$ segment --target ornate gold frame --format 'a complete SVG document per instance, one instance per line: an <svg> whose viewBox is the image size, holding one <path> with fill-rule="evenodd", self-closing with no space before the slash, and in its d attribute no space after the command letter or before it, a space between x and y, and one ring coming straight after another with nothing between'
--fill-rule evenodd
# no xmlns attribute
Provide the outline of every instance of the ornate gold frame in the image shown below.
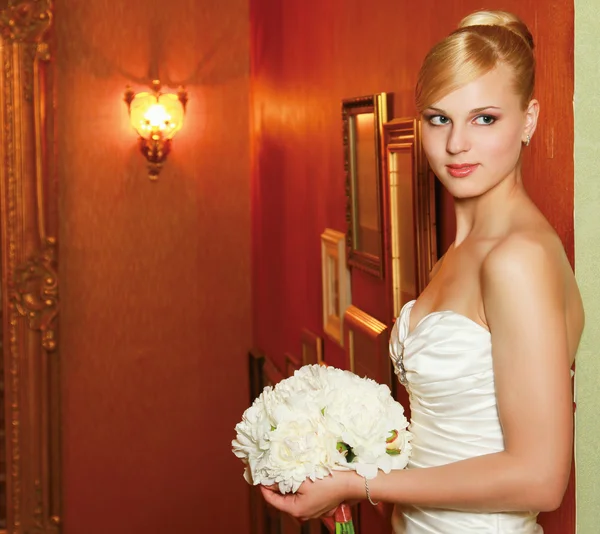
<svg viewBox="0 0 600 534"><path fill-rule="evenodd" d="M0 145L0 215L2 274L2 326L5 384L7 471L7 534L54 534L60 532L59 367L57 324L59 296L58 291L56 222L57 206L53 141L52 88L53 84L49 45L45 40L52 21L52 4L50 0L9 1L6 8L0 12L0 55L2 67L0 78L0 118L2 130Z"/></svg>
<svg viewBox="0 0 600 534"><path fill-rule="evenodd" d="M388 104L389 96L386 92L372 95L342 100L342 115L344 158L344 167L346 178L347 263L349 267L355 267L379 278L384 277L384 223L382 209L383 200L382 181L382 126L388 119ZM372 239L379 250L375 253L366 250L362 243L362 233L368 228L360 224L360 212L369 204L369 200L373 201L374 217L378 227L368 229L375 234ZM364 124L372 123L373 130L372 151L364 149L364 143L368 141L360 135L360 116L365 119ZM374 158L373 167L369 168L365 161L361 161L363 157ZM371 176L371 182L368 188L366 180Z"/></svg>
<svg viewBox="0 0 600 534"><path fill-rule="evenodd" d="M387 249L386 260L388 291L392 301L393 318L398 317L402 306L408 300L416 299L429 282L430 273L438 258L436 232L435 187L435 178L428 165L421 143L421 122L414 118L393 119L384 125L384 184L387 203L384 210ZM410 209L408 213L400 208L402 202L408 203ZM412 273L412 280L403 280L403 273ZM404 198L403 194L408 189L412 191L410 198ZM407 248L412 256L407 257ZM413 228L406 229L408 223ZM412 243L405 243L408 238ZM410 169L406 169L408 162Z"/></svg>

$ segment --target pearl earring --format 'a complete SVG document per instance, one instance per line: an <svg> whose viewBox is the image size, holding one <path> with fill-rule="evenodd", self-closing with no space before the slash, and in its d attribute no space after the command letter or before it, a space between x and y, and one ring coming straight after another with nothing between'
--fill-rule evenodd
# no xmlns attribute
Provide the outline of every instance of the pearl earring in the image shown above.
<svg viewBox="0 0 600 534"><path fill-rule="evenodd" d="M526 137L525 144L527 146L529 146L531 139L530 135L528 133Z"/></svg>

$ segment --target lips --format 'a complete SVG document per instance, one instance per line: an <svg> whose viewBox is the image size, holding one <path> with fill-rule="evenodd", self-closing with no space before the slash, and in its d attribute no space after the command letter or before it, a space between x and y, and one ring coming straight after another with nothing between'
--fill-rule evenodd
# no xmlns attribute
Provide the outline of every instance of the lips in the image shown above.
<svg viewBox="0 0 600 534"><path fill-rule="evenodd" d="M457 178L460 178L468 176L474 172L478 168L479 164L463 163L465 164L451 164L446 166L450 175Z"/></svg>

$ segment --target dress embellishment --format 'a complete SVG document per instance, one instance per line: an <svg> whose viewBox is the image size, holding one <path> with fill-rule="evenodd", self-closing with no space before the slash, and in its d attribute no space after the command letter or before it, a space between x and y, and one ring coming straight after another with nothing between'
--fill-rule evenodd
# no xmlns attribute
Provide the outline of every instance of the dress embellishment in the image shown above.
<svg viewBox="0 0 600 534"><path fill-rule="evenodd" d="M398 377L399 381L405 388L408 384L406 377L406 371L404 365L404 344L399 342L399 353L396 358L394 364L395 362L394 369L395 373Z"/></svg>

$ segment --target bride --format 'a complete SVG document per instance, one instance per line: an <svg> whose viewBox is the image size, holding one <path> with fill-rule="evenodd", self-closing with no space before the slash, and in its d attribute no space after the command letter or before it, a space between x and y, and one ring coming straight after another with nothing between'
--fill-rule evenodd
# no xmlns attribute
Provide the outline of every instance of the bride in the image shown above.
<svg viewBox="0 0 600 534"><path fill-rule="evenodd" d="M410 394L413 452L408 469L366 480L351 472L338 472L320 481L303 483L297 494L283 496L268 488L261 488L266 501L281 510L303 519L325 515L342 502L359 499L396 503L393 522L395 534L542 533L536 520L537 512L556 509L562 501L571 469L573 420L570 371L583 328L584 316L578 288L558 236L524 191L521 173L521 154L533 139L540 105L533 97L535 67L532 36L523 22L507 12L477 12L463 19L458 29L434 47L423 62L416 90L416 104L422 119L422 144L433 171L454 198L457 225L456 240L434 268L430 283L418 299L405 305L391 334L390 349L398 378Z"/></svg>

